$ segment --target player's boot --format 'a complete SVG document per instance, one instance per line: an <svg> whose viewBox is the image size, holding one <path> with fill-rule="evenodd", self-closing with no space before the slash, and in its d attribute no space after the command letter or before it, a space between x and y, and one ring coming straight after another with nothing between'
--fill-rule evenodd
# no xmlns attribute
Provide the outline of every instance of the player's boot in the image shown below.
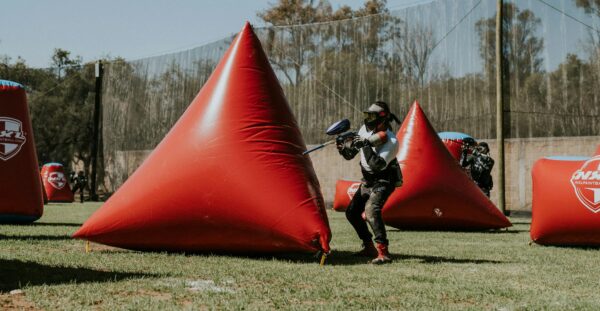
<svg viewBox="0 0 600 311"><path fill-rule="evenodd" d="M373 257L378 255L378 252L373 242L369 240L365 240L367 241L363 241L362 248L359 252L353 253L354 256L367 257Z"/></svg>
<svg viewBox="0 0 600 311"><path fill-rule="evenodd" d="M377 253L377 257L370 262L373 264L381 264L390 263L392 260L389 253L387 245L381 243L377 243L377 249L376 247Z"/></svg>

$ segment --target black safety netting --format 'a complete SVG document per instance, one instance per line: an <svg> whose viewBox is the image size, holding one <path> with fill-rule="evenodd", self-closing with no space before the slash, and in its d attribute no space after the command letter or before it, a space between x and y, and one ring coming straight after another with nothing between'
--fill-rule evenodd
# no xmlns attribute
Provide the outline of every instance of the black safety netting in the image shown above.
<svg viewBox="0 0 600 311"><path fill-rule="evenodd" d="M376 99L389 102L394 112L402 119L412 102L419 101L436 130L464 132L479 138L494 138L496 134L495 1L473 0L440 0L380 14L332 22L304 25L261 27L255 29L284 90L307 144L314 144L325 140L324 129L340 118L349 118L357 128L360 123L363 109ZM586 9L579 0L523 0L505 3L503 52L504 56L505 135L514 138L584 136L600 135L600 12L593 7ZM102 94L104 170L112 191L119 187L166 134L188 106L208 78L233 39L232 36L210 44L180 52L132 61L116 61L106 64Z"/></svg>

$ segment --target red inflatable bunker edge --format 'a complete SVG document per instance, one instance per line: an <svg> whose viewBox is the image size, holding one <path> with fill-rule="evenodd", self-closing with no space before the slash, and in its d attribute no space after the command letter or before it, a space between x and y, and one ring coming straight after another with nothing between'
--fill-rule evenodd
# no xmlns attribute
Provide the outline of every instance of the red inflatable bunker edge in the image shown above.
<svg viewBox="0 0 600 311"><path fill-rule="evenodd" d="M457 132L439 132L438 135L452 156L458 161L459 161L462 154L462 150L464 143L464 138L472 138L471 136L463 133Z"/></svg>
<svg viewBox="0 0 600 311"><path fill-rule="evenodd" d="M58 163L47 163L42 167L41 174L44 188L48 203L49 202L65 202L70 203L74 201L74 196L71 190L62 164Z"/></svg>
<svg viewBox="0 0 600 311"><path fill-rule="evenodd" d="M532 210L532 220L530 234L531 239L539 244L548 245L600 245L600 155L592 158L580 157L547 157L536 161L532 170L533 187Z"/></svg>
<svg viewBox="0 0 600 311"><path fill-rule="evenodd" d="M1 174L0 183L0 223L25 223L32 222L40 218L43 212L43 198L32 127L29 116L26 93L22 85L10 81L0 80L0 170Z"/></svg>
<svg viewBox="0 0 600 311"><path fill-rule="evenodd" d="M360 186L360 181L337 180L336 185L335 198L334 196L333 208L335 211L344 212L347 208L352 198Z"/></svg>
<svg viewBox="0 0 600 311"><path fill-rule="evenodd" d="M123 248L143 250L243 253L328 252L331 233L319 184L310 159L302 154L306 147L282 89L251 26L247 23L236 37L208 80L188 108L166 136L139 168L109 200L86 221L73 237ZM165 175L165 171L175 173Z"/></svg>
<svg viewBox="0 0 600 311"><path fill-rule="evenodd" d="M595 155L600 155L600 146L599 144L596 150Z"/></svg>

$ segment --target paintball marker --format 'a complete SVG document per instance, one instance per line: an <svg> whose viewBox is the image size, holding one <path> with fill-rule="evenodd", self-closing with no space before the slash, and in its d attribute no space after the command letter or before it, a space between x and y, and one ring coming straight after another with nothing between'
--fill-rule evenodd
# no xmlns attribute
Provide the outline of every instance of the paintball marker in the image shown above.
<svg viewBox="0 0 600 311"><path fill-rule="evenodd" d="M336 136L336 138L328 141L313 148L303 152L303 156L317 150L321 149L328 145L335 143L342 144L348 140L352 139L358 134L355 132L349 131L350 127L350 122L347 118L342 120L338 121L333 124L326 130L326 134L330 136Z"/></svg>

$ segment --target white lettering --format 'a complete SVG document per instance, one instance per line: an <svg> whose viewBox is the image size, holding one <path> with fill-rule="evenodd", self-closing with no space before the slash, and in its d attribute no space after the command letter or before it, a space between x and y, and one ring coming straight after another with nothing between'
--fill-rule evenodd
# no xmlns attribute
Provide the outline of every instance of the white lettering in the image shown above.
<svg viewBox="0 0 600 311"><path fill-rule="evenodd" d="M575 180L579 180L583 179L584 180L588 180L588 179L592 172L591 171L585 172L581 171L577 171L574 175L572 179Z"/></svg>

